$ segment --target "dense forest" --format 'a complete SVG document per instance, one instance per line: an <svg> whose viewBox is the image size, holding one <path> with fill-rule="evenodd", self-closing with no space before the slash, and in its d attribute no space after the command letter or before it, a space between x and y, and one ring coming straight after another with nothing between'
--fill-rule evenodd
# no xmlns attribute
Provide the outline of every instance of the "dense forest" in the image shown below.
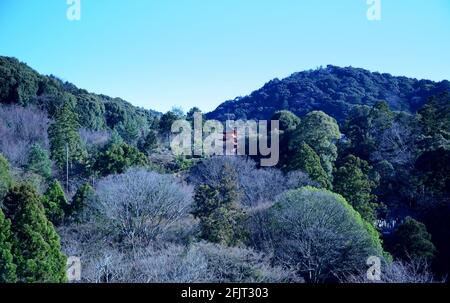
<svg viewBox="0 0 450 303"><path fill-rule="evenodd" d="M14 58L0 57L0 282L67 282L67 257L79 256L82 266L82 282L295 282L317 283L338 282L372 282L367 274L369 256L381 259L381 282L444 282L450 270L450 81L435 82L368 72L361 69L330 66L295 74L283 80L273 80L249 96L226 102L204 117L218 119L270 119L279 121L281 159L276 167L264 168L258 166L258 156L222 156L206 157L174 156L170 149L171 126L175 120L184 119L191 123L198 108L192 108L186 113L176 108L164 114L136 107L121 99L90 93L54 76L43 76Z"/></svg>
<svg viewBox="0 0 450 303"><path fill-rule="evenodd" d="M373 106L377 101L382 100L387 102L391 110L414 113L424 105L431 96L437 95L450 89L450 83L447 79L438 83L427 80L420 80L403 77L395 77L386 73L370 72L364 69L348 67L340 67L329 65L324 68L296 73L282 80L274 79L249 95L225 102L206 116L211 119L269 119L275 111L288 110L301 117L312 111L322 111L334 118L339 122L343 122L352 113L353 109L359 105Z"/></svg>

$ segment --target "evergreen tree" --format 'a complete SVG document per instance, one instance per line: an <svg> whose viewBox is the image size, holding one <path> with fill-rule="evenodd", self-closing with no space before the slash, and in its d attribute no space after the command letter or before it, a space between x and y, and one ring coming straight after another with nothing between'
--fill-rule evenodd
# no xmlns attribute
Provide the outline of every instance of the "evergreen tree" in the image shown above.
<svg viewBox="0 0 450 303"><path fill-rule="evenodd" d="M12 180L9 169L10 169L8 161L0 154L0 205L1 207L3 197L4 197L12 183L13 180Z"/></svg>
<svg viewBox="0 0 450 303"><path fill-rule="evenodd" d="M279 122L280 131L284 131L282 132L294 130L300 124L301 120L296 115L291 112L287 110L277 111L272 117L271 120L278 120Z"/></svg>
<svg viewBox="0 0 450 303"><path fill-rule="evenodd" d="M352 113L344 124L343 131L348 139L348 152L368 161L372 153L377 150L377 146L379 142L380 138L384 131L391 127L395 116L393 112L389 108L388 104L383 101L379 101L372 107L362 106L358 106L354 108Z"/></svg>
<svg viewBox="0 0 450 303"><path fill-rule="evenodd" d="M9 205L15 205L15 209L10 218L13 233L12 250L15 264L17 265L17 277L19 282L27 282L58 283L66 281L66 257L61 251L60 241L59 237L50 221L46 218L44 209L41 202L41 199L32 185L24 183L16 185L10 189L5 199Z"/></svg>
<svg viewBox="0 0 450 303"><path fill-rule="evenodd" d="M121 173L125 172L129 168L135 166L145 166L149 163L147 157L136 148L125 143L112 143L107 146L98 156L94 165L94 169L104 176L116 173Z"/></svg>
<svg viewBox="0 0 450 303"><path fill-rule="evenodd" d="M140 151L147 155L150 155L152 152L157 146L157 139L156 135L154 131L151 131L139 142L138 147Z"/></svg>
<svg viewBox="0 0 450 303"><path fill-rule="evenodd" d="M288 170L300 170L307 173L313 181L317 182L323 187L327 189L331 189L331 184L325 171L322 167L319 156L315 152L309 145L303 143L294 153L294 154L288 165Z"/></svg>
<svg viewBox="0 0 450 303"><path fill-rule="evenodd" d="M181 119L182 118L175 113L171 111L170 111L165 114L164 113L160 119L159 125L160 133L167 136L167 139L169 139L171 131L172 124L177 120Z"/></svg>
<svg viewBox="0 0 450 303"><path fill-rule="evenodd" d="M88 184L84 184L79 188L74 196L73 196L71 204L66 206L65 212L67 216L71 217L71 218L77 222L80 220L80 215L81 217L82 212L86 205L88 200L92 197L94 193L94 189Z"/></svg>
<svg viewBox="0 0 450 303"><path fill-rule="evenodd" d="M50 144L51 154L52 158L60 169L66 168L66 145L68 148L68 158L69 162L82 163L86 156L86 152L79 135L78 131L79 127L77 114L74 109L74 101L71 99L67 99L61 107L56 112L55 122L49 127Z"/></svg>
<svg viewBox="0 0 450 303"><path fill-rule="evenodd" d="M369 222L374 222L376 219L375 211L377 206L376 201L376 196L371 193L377 186L377 182L370 177L371 168L367 162L349 154L343 161L343 164L335 171L334 178L334 191L340 194L352 205L354 209L360 213L363 218Z"/></svg>
<svg viewBox="0 0 450 303"><path fill-rule="evenodd" d="M437 96L431 97L427 103L419 112L419 116L422 127L422 132L424 136L432 137L436 137L440 136L445 140L450 140L450 94L448 91Z"/></svg>
<svg viewBox="0 0 450 303"><path fill-rule="evenodd" d="M314 150L321 160L321 164L327 175L329 180L332 180L332 172L334 163L337 158L337 152L336 141L341 138L339 127L335 119L320 111L313 111L306 115L293 133L289 145L290 150L296 150L302 143L306 143Z"/></svg>
<svg viewBox="0 0 450 303"><path fill-rule="evenodd" d="M0 210L0 283L11 283L16 281L16 266L13 262L12 247L11 241L12 239L12 235L10 229L10 220L6 219L1 209Z"/></svg>
<svg viewBox="0 0 450 303"><path fill-rule="evenodd" d="M200 219L201 233L201 237L208 241L225 245L235 245L244 241L246 236L243 227L243 223L246 217L245 212L238 206L239 194L237 187L237 183L234 175L226 165L222 171L223 175L219 188L213 188L208 185L201 185L196 188L194 200L195 205L193 215Z"/></svg>
<svg viewBox="0 0 450 303"><path fill-rule="evenodd" d="M52 164L48 154L47 150L43 148L38 144L33 144L30 149L28 155L28 159L26 169L31 172L38 174L45 178L50 178L52 173L51 166Z"/></svg>
<svg viewBox="0 0 450 303"><path fill-rule="evenodd" d="M431 241L431 235L427 231L426 226L422 223L417 221L410 217L407 217L403 223L398 226L394 233L395 244L393 250L393 254L397 257L407 260L411 259L416 260L422 260L431 261L434 257L436 250L435 246Z"/></svg>
<svg viewBox="0 0 450 303"><path fill-rule="evenodd" d="M57 225L61 224L64 218L64 210L68 204L62 187L58 180L54 180L49 186L42 199L43 204L47 218L54 224Z"/></svg>

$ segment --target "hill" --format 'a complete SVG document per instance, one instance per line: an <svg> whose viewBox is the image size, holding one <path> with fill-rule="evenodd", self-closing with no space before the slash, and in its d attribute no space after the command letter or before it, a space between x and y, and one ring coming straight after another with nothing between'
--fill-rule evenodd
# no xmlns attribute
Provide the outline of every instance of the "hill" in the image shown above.
<svg viewBox="0 0 450 303"><path fill-rule="evenodd" d="M47 111L51 118L58 107L66 100L71 100L75 103L75 108L79 117L80 126L87 129L96 130L100 130L109 129L118 131L124 139L133 139L143 130L148 129L160 114L159 112L136 107L124 100L119 98L113 98L105 95L95 94L79 88L71 83L63 81L52 75L48 76L42 75L25 64L14 58L0 56L0 104L15 104L23 106L34 105L43 110Z"/></svg>
<svg viewBox="0 0 450 303"><path fill-rule="evenodd" d="M373 105L376 101L383 100L387 101L392 110L414 113L425 104L429 97L445 91L450 91L450 82L446 80L439 82L435 82L428 80L420 80L404 77L395 77L389 74L368 71L360 68L346 67L340 67L329 65L327 67L296 73L282 80L274 79L249 95L225 102L207 115L209 119L225 120L230 119L269 119L274 112L281 110L289 110L299 116L303 116L312 110L321 110L340 121L344 120L355 105Z"/></svg>

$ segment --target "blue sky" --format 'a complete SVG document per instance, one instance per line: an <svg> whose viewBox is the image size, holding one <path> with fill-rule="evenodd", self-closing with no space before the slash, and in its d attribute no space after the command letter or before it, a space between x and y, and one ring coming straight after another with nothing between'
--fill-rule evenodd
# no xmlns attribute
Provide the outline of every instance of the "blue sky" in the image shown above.
<svg viewBox="0 0 450 303"><path fill-rule="evenodd" d="M66 19L67 0L0 0L0 55L14 56L44 74L53 74L90 91L124 98L136 105L167 112L172 106L180 106L186 110L195 105L206 111L212 110L223 101L250 93L275 77L282 78L295 72L327 65L352 66L399 75L436 80L450 79L450 0L382 0L382 16L380 21L368 21L366 17L368 6L365 0L149 0L81 0L81 21L70 21Z"/></svg>

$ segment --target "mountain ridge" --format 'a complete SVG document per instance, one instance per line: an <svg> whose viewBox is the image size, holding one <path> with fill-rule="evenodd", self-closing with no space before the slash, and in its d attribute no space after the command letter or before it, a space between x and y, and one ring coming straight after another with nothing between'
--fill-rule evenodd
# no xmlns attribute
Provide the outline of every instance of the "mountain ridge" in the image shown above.
<svg viewBox="0 0 450 303"><path fill-rule="evenodd" d="M359 105L373 106L377 101L386 100L392 110L414 113L423 106L429 97L445 91L450 91L450 82L446 80L435 82L430 80L410 78L402 76L393 76L388 73L371 72L363 68L347 67L340 67L332 65L326 67L294 73L292 75L282 79L275 78L247 96L237 98L223 102L214 110L206 114L207 118L220 120L233 119L270 119L273 113L280 110L289 110L301 117L313 110L321 110L334 117L339 121L343 121L350 113L353 107Z"/></svg>

